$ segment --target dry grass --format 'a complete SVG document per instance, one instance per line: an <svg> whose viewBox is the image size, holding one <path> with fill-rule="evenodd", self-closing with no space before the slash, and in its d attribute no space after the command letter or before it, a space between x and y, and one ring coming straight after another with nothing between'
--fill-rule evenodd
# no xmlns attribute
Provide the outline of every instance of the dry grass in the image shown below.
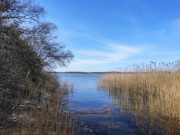
<svg viewBox="0 0 180 135"><path fill-rule="evenodd" d="M111 95L115 97L114 100L119 103L119 106L124 113L132 114L138 126L142 131L145 128L150 128L150 135L156 129L153 129L160 126L169 130L168 128L173 128L168 126L167 127L168 123L174 124L175 122L176 127L180 128L180 73L177 69L179 68L179 62L174 63L167 63L169 64L162 63L157 66L156 62L149 65L137 66L136 65L125 73L104 75L100 82L100 87Z"/></svg>
<svg viewBox="0 0 180 135"><path fill-rule="evenodd" d="M27 95L21 103L17 108L12 115L12 118L15 123L20 123L15 126L16 127L12 127L5 129L4 128L4 132L0 132L0 134L7 134L28 135L71 135L75 134L76 120L72 119L69 113L65 112L63 112L61 108L62 108L66 107L66 103L68 96L69 91L72 91L72 86L71 86L66 82L58 82L58 79L52 76L46 75L45 75L43 79L39 79L38 83L34 84L36 83L29 82L27 87L31 90L29 91L28 91Z"/></svg>

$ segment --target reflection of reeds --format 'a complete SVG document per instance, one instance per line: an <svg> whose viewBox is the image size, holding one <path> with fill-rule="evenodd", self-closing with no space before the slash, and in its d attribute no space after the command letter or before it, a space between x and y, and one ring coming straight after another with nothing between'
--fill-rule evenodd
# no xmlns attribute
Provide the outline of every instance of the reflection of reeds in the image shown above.
<svg viewBox="0 0 180 135"><path fill-rule="evenodd" d="M157 65L156 63L152 63L147 66L134 66L137 67L120 74L111 74L103 76L100 82L100 87L106 91L108 91L110 95L115 97L115 100L119 102L119 107L126 113L134 114L133 115L139 129L143 130L146 128L150 128L149 132L157 131L156 128L166 128L166 130L174 131L171 129L167 129L173 127L163 127L168 125L169 122L179 127L180 127L180 112L180 73L178 69L180 64L178 63L174 63L164 64L164 63Z"/></svg>

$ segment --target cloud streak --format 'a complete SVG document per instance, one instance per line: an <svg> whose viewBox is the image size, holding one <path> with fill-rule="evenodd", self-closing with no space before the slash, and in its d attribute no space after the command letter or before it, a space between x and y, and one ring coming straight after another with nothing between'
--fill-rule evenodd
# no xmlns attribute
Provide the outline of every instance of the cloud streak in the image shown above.
<svg viewBox="0 0 180 135"><path fill-rule="evenodd" d="M179 19L175 21L174 22L174 26L176 30L180 31L180 19Z"/></svg>
<svg viewBox="0 0 180 135"><path fill-rule="evenodd" d="M81 54L89 58L85 59L77 59L75 60L76 64L90 64L88 65L97 64L108 64L112 63L119 62L122 60L128 59L129 57L140 54L145 50L145 47L138 47L126 45L110 43L109 42L106 46L108 50L106 51L89 50L88 52L87 50L85 51L81 50Z"/></svg>

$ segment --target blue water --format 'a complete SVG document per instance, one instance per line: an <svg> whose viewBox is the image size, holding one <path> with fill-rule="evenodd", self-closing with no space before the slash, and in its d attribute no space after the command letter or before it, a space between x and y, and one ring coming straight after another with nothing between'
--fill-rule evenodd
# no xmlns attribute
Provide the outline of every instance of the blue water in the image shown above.
<svg viewBox="0 0 180 135"><path fill-rule="evenodd" d="M127 116L122 114L120 109L117 106L115 102L113 102L113 97L111 97L106 93L98 89L98 79L103 75L97 74L59 74L61 75L57 75L64 81L67 81L74 86L73 92L74 93L69 95L70 103L69 101L68 107L66 111L73 113L71 114L78 118L79 128L78 134L84 134L105 135L134 135L138 134L136 126L134 122L129 122L129 116L127 119Z"/></svg>

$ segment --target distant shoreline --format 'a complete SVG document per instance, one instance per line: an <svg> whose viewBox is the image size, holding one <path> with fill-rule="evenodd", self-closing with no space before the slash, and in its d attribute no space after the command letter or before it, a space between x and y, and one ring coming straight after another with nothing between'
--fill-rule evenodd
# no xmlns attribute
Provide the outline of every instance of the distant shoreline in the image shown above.
<svg viewBox="0 0 180 135"><path fill-rule="evenodd" d="M108 74L119 73L123 73L121 72L50 72L48 73L59 74Z"/></svg>
<svg viewBox="0 0 180 135"><path fill-rule="evenodd" d="M118 72L114 71L111 71L107 72L49 72L47 73L58 74L126 74L139 73L146 73L153 72L157 72L159 71L154 71L140 72ZM168 71L163 71L166 72ZM170 70L169 73L171 72Z"/></svg>

